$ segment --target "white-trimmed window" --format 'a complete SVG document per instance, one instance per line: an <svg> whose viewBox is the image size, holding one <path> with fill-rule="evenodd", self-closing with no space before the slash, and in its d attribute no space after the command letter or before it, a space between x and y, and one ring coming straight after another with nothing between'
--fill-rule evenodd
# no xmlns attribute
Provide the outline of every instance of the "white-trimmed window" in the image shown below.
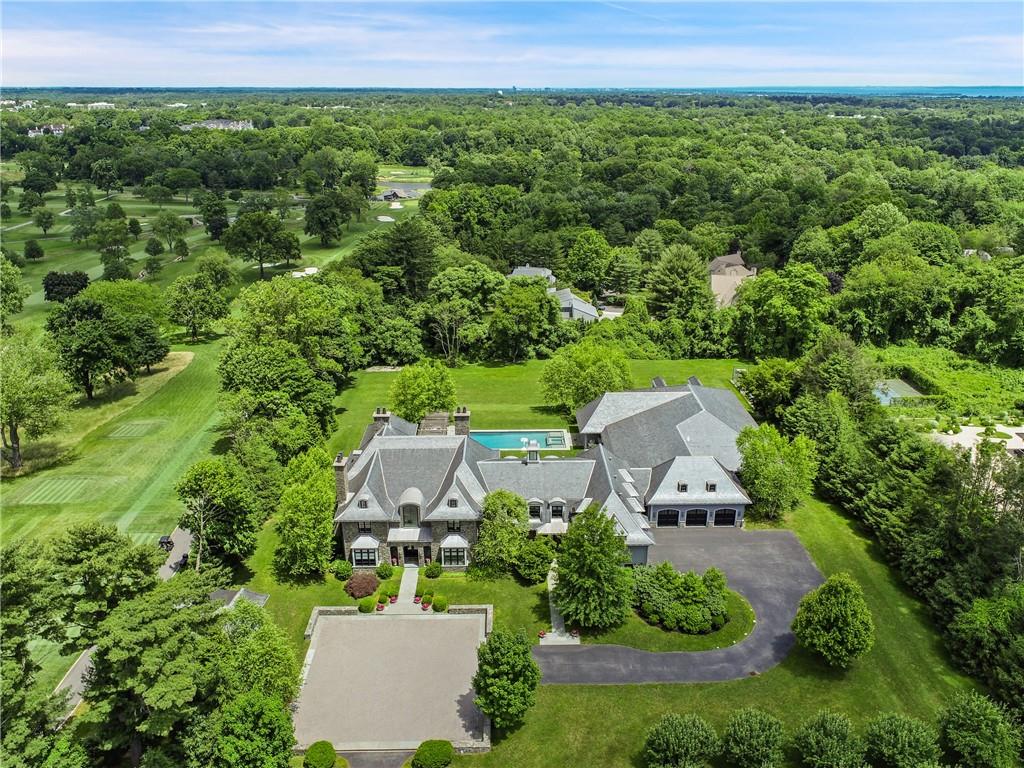
<svg viewBox="0 0 1024 768"><path fill-rule="evenodd" d="M532 518L539 518L541 515L541 503L531 503L528 505L529 515Z"/></svg>
<svg viewBox="0 0 1024 768"><path fill-rule="evenodd" d="M707 492L711 493L715 493L717 490L717 484L713 482L706 482L706 488Z"/></svg>
<svg viewBox="0 0 1024 768"><path fill-rule="evenodd" d="M564 505L560 504L551 504L551 514L552 518L563 518L564 512Z"/></svg>
<svg viewBox="0 0 1024 768"><path fill-rule="evenodd" d="M447 532L461 532L461 521L455 520L448 520L447 523Z"/></svg>
<svg viewBox="0 0 1024 768"><path fill-rule="evenodd" d="M447 499L447 506L450 508L458 508L458 499L454 497Z"/></svg>
<svg viewBox="0 0 1024 768"><path fill-rule="evenodd" d="M377 549L354 549L352 552L352 561L355 566L375 566L377 563Z"/></svg>
<svg viewBox="0 0 1024 768"><path fill-rule="evenodd" d="M370 521L360 521L357 523L358 527L358 532L361 534L368 534L372 532L372 527Z"/></svg>
<svg viewBox="0 0 1024 768"><path fill-rule="evenodd" d="M442 556L442 564L448 566L462 566L466 565L466 550L463 548L444 548L441 550Z"/></svg>

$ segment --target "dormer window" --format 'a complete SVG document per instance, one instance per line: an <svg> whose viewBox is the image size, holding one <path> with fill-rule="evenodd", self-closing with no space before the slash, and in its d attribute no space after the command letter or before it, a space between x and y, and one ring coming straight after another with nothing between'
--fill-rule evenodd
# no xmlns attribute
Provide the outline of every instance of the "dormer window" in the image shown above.
<svg viewBox="0 0 1024 768"><path fill-rule="evenodd" d="M528 505L529 516L532 518L539 518L541 514L541 504L537 503L532 503Z"/></svg>
<svg viewBox="0 0 1024 768"><path fill-rule="evenodd" d="M449 498L447 501L447 506L450 508L456 508L458 505L458 499L456 498Z"/></svg>
<svg viewBox="0 0 1024 768"><path fill-rule="evenodd" d="M367 509L368 507L368 500L366 499L362 499L358 500L358 508L361 509Z"/></svg>
<svg viewBox="0 0 1024 768"><path fill-rule="evenodd" d="M688 492L688 484L680 481L677 485L677 491L684 494Z"/></svg>
<svg viewBox="0 0 1024 768"><path fill-rule="evenodd" d="M706 488L707 492L711 493L715 493L717 490L717 484L712 482L706 483Z"/></svg>

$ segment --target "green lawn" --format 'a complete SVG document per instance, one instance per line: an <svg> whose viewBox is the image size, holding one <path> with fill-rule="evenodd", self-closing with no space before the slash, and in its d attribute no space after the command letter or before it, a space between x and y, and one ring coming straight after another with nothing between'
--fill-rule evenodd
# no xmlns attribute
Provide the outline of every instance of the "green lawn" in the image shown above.
<svg viewBox="0 0 1024 768"><path fill-rule="evenodd" d="M418 586L448 598L450 604L492 604L494 608L494 625L517 630L522 628L533 643L538 641L540 631L550 629L550 615L546 583L527 587L510 576L494 579L486 579L461 573L448 572L436 579L428 579L421 575Z"/></svg>
<svg viewBox="0 0 1024 768"><path fill-rule="evenodd" d="M705 684L611 686L540 686L537 703L518 732L497 740L487 755L456 757L456 766L508 766L599 765L603 768L632 768L638 765L644 732L657 717L667 711L700 713L721 729L730 712L749 705L770 710L782 719L790 734L804 720L826 706L844 712L860 724L879 712L892 710L931 720L949 696L973 684L952 669L936 632L919 603L905 592L868 537L830 505L811 499L789 521L825 574L847 570L862 584L878 631L874 650L845 673L830 670L801 650L794 651L781 665L759 676L725 683Z"/></svg>
<svg viewBox="0 0 1024 768"><path fill-rule="evenodd" d="M602 633L582 632L581 639L583 643L620 645L655 652L686 651L703 651L727 647L735 644L745 638L753 630L755 615L747 600L737 593L729 589L726 599L727 608L730 619L722 629L705 635L690 635L675 631L671 631L649 624L633 612L622 626Z"/></svg>
<svg viewBox="0 0 1024 768"><path fill-rule="evenodd" d="M266 608L287 634L300 660L305 655L306 643L304 632L314 606L354 605L358 603L344 591L344 583L329 574L321 579L313 579L294 582L277 578L273 564L274 552L280 540L273 521L269 521L259 535L256 551L235 574L236 585L258 592L270 595ZM397 586L401 579L402 571L400 567L395 569L392 578L387 581Z"/></svg>
<svg viewBox="0 0 1024 768"><path fill-rule="evenodd" d="M498 366L491 364L468 365L452 370L459 404L470 407L472 427L480 429L523 428L574 428L576 423L560 411L545 404L541 395L540 378L546 361L534 360L516 365ZM388 389L397 374L392 372L362 372L356 374L352 384L336 398L337 415L336 428L329 442L331 452L348 451L356 448L375 408L388 403ZM691 376L698 376L705 385L730 387L730 378L739 361L731 359L693 360L636 360L630 362L635 388L647 387L654 376L663 376L669 384L682 384Z"/></svg>

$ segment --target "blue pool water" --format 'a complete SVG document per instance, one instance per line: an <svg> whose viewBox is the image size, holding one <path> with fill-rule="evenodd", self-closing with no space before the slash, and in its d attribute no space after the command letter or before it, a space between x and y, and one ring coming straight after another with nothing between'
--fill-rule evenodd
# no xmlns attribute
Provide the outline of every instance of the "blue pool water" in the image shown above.
<svg viewBox="0 0 1024 768"><path fill-rule="evenodd" d="M506 431L471 431L470 436L483 445L494 450L519 450L525 447L522 441L524 437L528 441L536 441L542 449L563 449L569 447L566 443L566 433L562 430L508 430Z"/></svg>

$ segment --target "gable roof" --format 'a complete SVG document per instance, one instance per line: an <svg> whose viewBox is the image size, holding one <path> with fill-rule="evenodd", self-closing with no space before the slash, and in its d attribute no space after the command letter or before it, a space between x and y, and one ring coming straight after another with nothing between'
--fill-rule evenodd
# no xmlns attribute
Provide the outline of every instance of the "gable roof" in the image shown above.
<svg viewBox="0 0 1024 768"><path fill-rule="evenodd" d="M652 488L647 497L648 504L669 505L690 505L697 504L720 505L749 505L750 500L733 476L715 458L708 456L687 456L675 458L654 469ZM715 491L708 490L708 483L715 485ZM680 490L680 486L686 487L685 491Z"/></svg>
<svg viewBox="0 0 1024 768"><path fill-rule="evenodd" d="M598 318L598 312L596 307L577 296L569 288L565 288L552 291L559 303L561 311L568 313L571 318L583 317Z"/></svg>
<svg viewBox="0 0 1024 768"><path fill-rule="evenodd" d="M735 442L737 434L746 426L757 426L755 422L731 390L691 384L632 391L606 393L577 411L577 423L582 434L600 434L602 444L631 468L653 468L677 456L714 456L729 470L738 469L740 458Z"/></svg>

